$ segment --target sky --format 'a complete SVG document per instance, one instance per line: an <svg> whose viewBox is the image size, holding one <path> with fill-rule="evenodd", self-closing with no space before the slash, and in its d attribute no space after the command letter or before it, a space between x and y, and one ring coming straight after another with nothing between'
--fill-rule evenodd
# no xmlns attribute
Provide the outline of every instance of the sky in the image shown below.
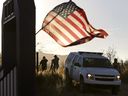
<svg viewBox="0 0 128 96"><path fill-rule="evenodd" d="M117 52L117 57L124 60L128 59L128 45L127 43L128 39L127 35L128 37L128 11L126 11L128 8L127 3L128 5L128 0L71 0L73 1L86 12L87 17L91 25L92 25L97 29L104 29L109 35L107 38L103 39L95 38L92 40L86 43L79 45L71 47L62 47L51 38L48 34L43 31L40 31L36 36L36 50L39 51L39 50L46 53L59 54L69 54L69 52L76 51L81 51L98 52L102 52L106 50L111 47L112 48ZM42 24L43 21L48 12L54 8L56 6L64 2L68 2L70 0L35 0L36 10L36 32L41 28ZM0 0L0 15L1 17L2 9L2 2L5 0ZM0 34L1 32L1 24L0 26ZM1 44L1 40L0 42ZM1 52L1 48L0 50Z"/></svg>

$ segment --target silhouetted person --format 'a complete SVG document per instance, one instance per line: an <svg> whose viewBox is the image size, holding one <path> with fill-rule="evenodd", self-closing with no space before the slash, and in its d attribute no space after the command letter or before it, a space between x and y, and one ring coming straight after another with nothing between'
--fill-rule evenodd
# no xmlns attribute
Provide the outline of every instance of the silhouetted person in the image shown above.
<svg viewBox="0 0 128 96"><path fill-rule="evenodd" d="M40 62L41 68L42 68L42 72L45 70L47 70L47 63L48 61L44 55L42 59Z"/></svg>
<svg viewBox="0 0 128 96"><path fill-rule="evenodd" d="M117 58L114 59L113 67L119 71L120 74L121 72L120 63L119 65Z"/></svg>
<svg viewBox="0 0 128 96"><path fill-rule="evenodd" d="M120 68L121 66L121 73L125 72L125 67L122 59L121 63Z"/></svg>
<svg viewBox="0 0 128 96"><path fill-rule="evenodd" d="M56 54L55 56L54 54L54 59L52 59L51 63L50 72L51 70L55 72L59 67L59 59Z"/></svg>

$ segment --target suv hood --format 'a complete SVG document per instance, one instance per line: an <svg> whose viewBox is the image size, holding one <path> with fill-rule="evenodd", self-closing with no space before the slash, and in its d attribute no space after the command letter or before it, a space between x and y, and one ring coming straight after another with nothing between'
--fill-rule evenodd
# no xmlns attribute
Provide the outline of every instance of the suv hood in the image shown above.
<svg viewBox="0 0 128 96"><path fill-rule="evenodd" d="M88 67L90 68L83 68L83 71L86 71L86 73L94 74L103 75L119 75L119 73L116 69L112 68L94 68Z"/></svg>

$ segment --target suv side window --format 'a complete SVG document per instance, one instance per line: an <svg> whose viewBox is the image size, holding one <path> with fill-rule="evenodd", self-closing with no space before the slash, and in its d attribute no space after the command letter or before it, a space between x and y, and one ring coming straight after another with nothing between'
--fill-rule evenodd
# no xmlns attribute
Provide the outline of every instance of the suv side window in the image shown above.
<svg viewBox="0 0 128 96"><path fill-rule="evenodd" d="M79 57L78 60L80 67L83 63L83 58L81 57Z"/></svg>
<svg viewBox="0 0 128 96"><path fill-rule="evenodd" d="M72 54L71 54L67 57L66 62L68 65L72 60L73 57L74 59L74 55Z"/></svg>
<svg viewBox="0 0 128 96"><path fill-rule="evenodd" d="M73 59L72 64L75 65L73 64L77 63L78 56L76 55Z"/></svg>
<svg viewBox="0 0 128 96"><path fill-rule="evenodd" d="M82 60L80 56L76 55L74 59L73 58L73 62L72 62L74 66L76 66L80 67L82 63Z"/></svg>

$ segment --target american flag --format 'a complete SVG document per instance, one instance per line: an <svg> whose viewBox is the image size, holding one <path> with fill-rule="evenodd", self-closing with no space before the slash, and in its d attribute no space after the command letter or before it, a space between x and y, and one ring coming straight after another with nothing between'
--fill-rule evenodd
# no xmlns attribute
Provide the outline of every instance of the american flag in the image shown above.
<svg viewBox="0 0 128 96"><path fill-rule="evenodd" d="M87 17L84 11L84 10L77 6L74 2L70 1L69 2L63 3L57 6L52 10L48 13L44 20L42 27L44 31L48 33L54 40L62 46L66 47L67 46L71 46L80 44L85 43L91 40L95 37L103 38L107 36L108 35L104 30L100 29L96 29L88 22Z"/></svg>

